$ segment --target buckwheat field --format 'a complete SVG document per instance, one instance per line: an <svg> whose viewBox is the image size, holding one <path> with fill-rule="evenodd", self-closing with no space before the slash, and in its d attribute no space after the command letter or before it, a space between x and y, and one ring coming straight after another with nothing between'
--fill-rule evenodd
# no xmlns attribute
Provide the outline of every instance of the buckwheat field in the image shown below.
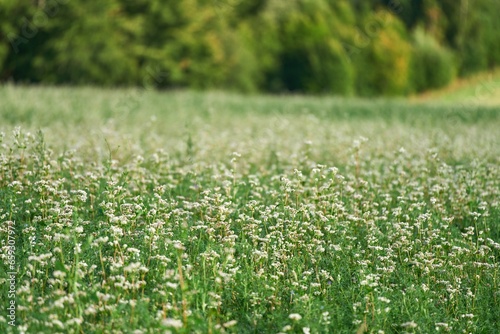
<svg viewBox="0 0 500 334"><path fill-rule="evenodd" d="M350 100L326 97L270 97L212 93L20 87L6 85L0 88L0 157L1 333L435 333L500 333L500 108L469 104L415 103L404 100Z"/></svg>

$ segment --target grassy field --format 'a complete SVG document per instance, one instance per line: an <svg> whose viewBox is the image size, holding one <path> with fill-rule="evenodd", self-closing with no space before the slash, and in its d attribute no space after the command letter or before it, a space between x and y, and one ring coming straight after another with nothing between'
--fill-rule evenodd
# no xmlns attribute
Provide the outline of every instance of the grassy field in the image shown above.
<svg viewBox="0 0 500 334"><path fill-rule="evenodd" d="M470 77L457 80L449 86L439 90L426 93L414 97L415 100L426 101L443 101L452 102L458 104L466 104L500 106L500 68L495 70L475 75Z"/></svg>
<svg viewBox="0 0 500 334"><path fill-rule="evenodd" d="M403 100L348 100L338 98L243 96L220 93L170 92L1 86L0 91L0 244L2 248L0 333L270 333L500 333L500 107L493 105L439 101L420 103Z"/></svg>

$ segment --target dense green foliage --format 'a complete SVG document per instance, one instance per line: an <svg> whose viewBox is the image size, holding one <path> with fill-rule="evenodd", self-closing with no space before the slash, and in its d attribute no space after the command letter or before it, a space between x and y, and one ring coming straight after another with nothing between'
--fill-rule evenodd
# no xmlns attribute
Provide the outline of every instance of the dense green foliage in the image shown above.
<svg viewBox="0 0 500 334"><path fill-rule="evenodd" d="M500 2L488 0L435 1L383 0L361 1L333 0L157 0L148 1L112 0L99 1L69 0L2 0L0 4L0 79L28 83L117 85L124 86L213 88L271 92L294 91L348 95L402 95L446 85L457 74L466 74L500 65L500 22L495 16L500 10ZM416 30L421 37L414 38Z"/></svg>
<svg viewBox="0 0 500 334"><path fill-rule="evenodd" d="M121 90L0 86L0 302L0 333L359 333L500 333L500 145L500 109L452 104L414 104L408 101L355 100L327 97L253 97L217 93L133 91ZM6 304L15 301L15 327L11 326ZM129 103L133 96L133 108L115 108Z"/></svg>
<svg viewBox="0 0 500 334"><path fill-rule="evenodd" d="M455 74L454 58L450 52L442 47L434 40L420 30L415 30L415 45L412 56L413 64L413 80L416 90L419 91L431 88L439 88L451 81Z"/></svg>

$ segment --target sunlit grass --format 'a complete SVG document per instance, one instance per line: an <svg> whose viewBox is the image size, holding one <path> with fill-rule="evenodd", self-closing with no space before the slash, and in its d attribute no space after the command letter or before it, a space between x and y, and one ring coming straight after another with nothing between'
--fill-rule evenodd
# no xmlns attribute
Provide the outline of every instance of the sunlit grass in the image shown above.
<svg viewBox="0 0 500 334"><path fill-rule="evenodd" d="M477 74L468 78L464 78L457 80L449 85L448 87L434 91L427 92L415 97L415 100L424 100L437 102L442 101L452 102L456 104L500 106L500 69L497 69L486 72Z"/></svg>
<svg viewBox="0 0 500 334"><path fill-rule="evenodd" d="M404 100L347 100L338 98L243 96L218 93L127 91L3 86L0 90L0 199L2 262L0 273L8 272L8 224L15 223L16 305L16 328L9 326L7 276L1 276L0 332L55 333L223 333L342 333L463 332L494 333L500 330L499 284L500 234L499 218L500 168L500 109L442 104L411 104Z"/></svg>

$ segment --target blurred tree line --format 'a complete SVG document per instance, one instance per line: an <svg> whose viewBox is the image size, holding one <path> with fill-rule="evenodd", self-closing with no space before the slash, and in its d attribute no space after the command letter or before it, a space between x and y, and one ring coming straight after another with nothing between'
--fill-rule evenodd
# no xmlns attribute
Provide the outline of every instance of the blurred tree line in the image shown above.
<svg viewBox="0 0 500 334"><path fill-rule="evenodd" d="M500 65L500 21L495 17L500 11L500 0L212 0L0 0L0 80L28 83L67 84L91 84L109 86L142 86L232 89L244 91L327 93L346 95L403 95L443 86L456 77Z"/></svg>

